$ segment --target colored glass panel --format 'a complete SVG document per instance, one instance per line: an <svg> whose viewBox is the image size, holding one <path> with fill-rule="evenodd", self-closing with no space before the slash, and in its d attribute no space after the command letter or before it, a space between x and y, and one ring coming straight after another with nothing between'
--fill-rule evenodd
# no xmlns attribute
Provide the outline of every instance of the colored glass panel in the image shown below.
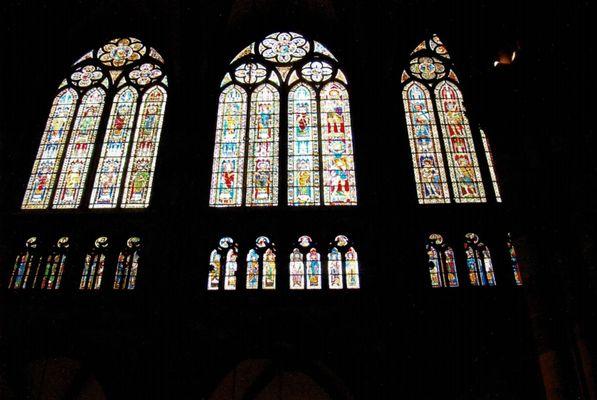
<svg viewBox="0 0 597 400"><path fill-rule="evenodd" d="M306 273L307 289L321 289L321 259L320 255L315 248L312 248L307 255Z"/></svg>
<svg viewBox="0 0 597 400"><path fill-rule="evenodd" d="M102 280L105 263L105 256L103 253L95 252L86 255L84 268L79 288L81 290L96 290L100 289Z"/></svg>
<svg viewBox="0 0 597 400"><path fill-rule="evenodd" d="M444 260L445 272L447 276L446 281L449 287L458 287L459 283L457 273L455 258L452 248L448 247L447 246L443 252L444 256Z"/></svg>
<svg viewBox="0 0 597 400"><path fill-rule="evenodd" d="M481 248L482 264L484 269L485 277L487 285L491 286L495 286L496 282L494 270L490 252L488 247L484 246L480 246Z"/></svg>
<svg viewBox="0 0 597 400"><path fill-rule="evenodd" d="M452 184L455 202L486 202L483 184L468 120L466 116L461 93L458 87L450 81L441 81L435 89L436 104L441 124Z"/></svg>
<svg viewBox="0 0 597 400"><path fill-rule="evenodd" d="M139 264L139 256L140 239L137 237L133 237L128 239L126 248L122 251L120 253L117 260L113 289L118 290L133 290L136 286L136 281Z"/></svg>
<svg viewBox="0 0 597 400"><path fill-rule="evenodd" d="M236 274L238 269L237 259L238 257L238 253L234 247L228 250L226 258L225 276L224 287L225 290L236 290L237 280Z"/></svg>
<svg viewBox="0 0 597 400"><path fill-rule="evenodd" d="M428 90L425 86L417 82L410 82L403 90L403 97L412 158L418 198L420 204L439 203L449 203L450 201L447 181L446 177L439 136L433 113L433 107Z"/></svg>
<svg viewBox="0 0 597 400"><path fill-rule="evenodd" d="M221 257L217 250L213 250L210 257L210 262L208 280L208 285L207 290L218 290L219 288L220 277L221 267Z"/></svg>
<svg viewBox="0 0 597 400"><path fill-rule="evenodd" d="M153 86L148 89L143 96L137 120L131 155L128 166L122 202L122 208L144 208L149 205L159 144L166 104L167 96L166 90L160 86Z"/></svg>
<svg viewBox="0 0 597 400"><path fill-rule="evenodd" d="M429 244L427 246L428 263L429 271L431 282L432 287L443 287L443 283L441 277L441 260L438 252L433 245Z"/></svg>
<svg viewBox="0 0 597 400"><path fill-rule="evenodd" d="M138 95L136 90L131 87L124 87L115 96L115 100L112 106L95 179L90 202L90 208L114 208L117 204L127 157L130 138L133 127Z"/></svg>
<svg viewBox="0 0 597 400"><path fill-rule="evenodd" d="M481 137L484 148L485 153L488 166L497 203L498 202L502 202L499 186L495 170L493 157L489 141L484 131L480 130Z"/></svg>
<svg viewBox="0 0 597 400"><path fill-rule="evenodd" d="M357 205L354 164L349 97L346 89L340 82L330 82L324 86L320 93L320 113L324 191L324 205Z"/></svg>
<svg viewBox="0 0 597 400"><path fill-rule="evenodd" d="M359 268L358 259L358 255L354 248L351 246L345 254L345 263L346 281L346 285L347 289L356 289L360 288Z"/></svg>
<svg viewBox="0 0 597 400"><path fill-rule="evenodd" d="M263 274L262 289L276 289L276 257L275 253L272 248L268 248L264 253L263 258Z"/></svg>
<svg viewBox="0 0 597 400"><path fill-rule="evenodd" d="M522 286L523 282L519 264L516 251L514 246L512 242L508 239L507 245L511 266L513 272L514 282L516 286Z"/></svg>
<svg viewBox="0 0 597 400"><path fill-rule="evenodd" d="M290 284L290 289L304 289L305 285L304 274L304 256L298 248L295 248L290 256L289 272Z"/></svg>
<svg viewBox="0 0 597 400"><path fill-rule="evenodd" d="M259 256L257 252L252 248L247 255L247 259L246 286L247 289L258 289L259 285Z"/></svg>
<svg viewBox="0 0 597 400"><path fill-rule="evenodd" d="M342 289L343 287L342 255L335 246L328 254L328 283L330 289Z"/></svg>
<svg viewBox="0 0 597 400"><path fill-rule="evenodd" d="M306 84L299 84L292 88L288 96L288 204L293 206L300 205L320 205L319 146L317 124L317 104L314 90Z"/></svg>
<svg viewBox="0 0 597 400"><path fill-rule="evenodd" d="M220 95L218 111L218 115L214 153L210 199L210 205L215 207L240 206L242 201L245 142L247 95L244 89L239 86L233 85L225 88Z"/></svg>
<svg viewBox="0 0 597 400"><path fill-rule="evenodd" d="M22 209L34 209L47 208L51 197L60 163L77 104L78 96L74 89L68 88L57 94L53 102L52 106L33 167L24 198L22 204Z"/></svg>
<svg viewBox="0 0 597 400"><path fill-rule="evenodd" d="M279 125L279 94L277 89L269 84L264 84L257 87L251 96L251 103L248 160L247 161L246 206L274 206L278 203Z"/></svg>
<svg viewBox="0 0 597 400"><path fill-rule="evenodd" d="M75 208L79 206L83 192L92 155L100 120L104 106L105 94L104 90L100 88L93 88L86 93L81 102L70 138L53 202L53 208Z"/></svg>

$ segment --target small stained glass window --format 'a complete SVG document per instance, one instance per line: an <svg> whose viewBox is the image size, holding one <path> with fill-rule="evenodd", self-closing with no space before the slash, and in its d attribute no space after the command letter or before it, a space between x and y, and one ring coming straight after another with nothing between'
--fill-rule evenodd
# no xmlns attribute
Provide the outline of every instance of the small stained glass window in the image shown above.
<svg viewBox="0 0 597 400"><path fill-rule="evenodd" d="M97 238L92 249L86 254L79 287L80 290L98 290L101 288L106 260L106 251L109 245L108 238L104 236Z"/></svg>
<svg viewBox="0 0 597 400"><path fill-rule="evenodd" d="M141 245L141 239L138 237L130 237L127 241L124 249L120 252L118 256L113 285L113 289L118 290L133 290L136 286Z"/></svg>

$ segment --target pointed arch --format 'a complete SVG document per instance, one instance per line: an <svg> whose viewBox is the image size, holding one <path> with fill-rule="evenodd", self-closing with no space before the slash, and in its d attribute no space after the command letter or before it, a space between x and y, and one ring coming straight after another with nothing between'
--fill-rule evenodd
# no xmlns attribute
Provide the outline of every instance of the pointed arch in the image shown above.
<svg viewBox="0 0 597 400"><path fill-rule="evenodd" d="M473 233L467 233L465 236L465 242L464 246L470 283L473 286L495 286L496 284L494 269L489 248L483 243L482 243L477 235Z"/></svg>
<svg viewBox="0 0 597 400"><path fill-rule="evenodd" d="M305 235L299 238L296 246L293 250L290 256L289 272L290 282L290 289L322 289L321 268L321 256L311 238Z"/></svg>
<svg viewBox="0 0 597 400"><path fill-rule="evenodd" d="M224 290L235 290L237 285L237 274L238 266L237 262L238 256L238 246L232 238L228 237L224 237L220 239L218 247L211 252L208 279L208 290L219 290L222 277L222 271L224 271Z"/></svg>
<svg viewBox="0 0 597 400"><path fill-rule="evenodd" d="M458 287L459 285L455 258L453 250L450 246L446 245L442 236L436 233L429 235L426 246L428 261L428 265L431 282L432 287L436 288L443 287Z"/></svg>
<svg viewBox="0 0 597 400"><path fill-rule="evenodd" d="M279 127L279 90L267 82L258 86L251 95L248 156L247 163L246 206L272 206L277 205L278 201Z"/></svg>
<svg viewBox="0 0 597 400"><path fill-rule="evenodd" d="M162 86L158 85L148 88L141 101L132 148L131 156L129 161L122 202L122 208L145 208L149 206L157 156L166 105L167 95L166 89Z"/></svg>
<svg viewBox="0 0 597 400"><path fill-rule="evenodd" d="M219 99L218 115L214 153L210 199L210 205L215 207L240 206L242 202L245 149L245 141L247 110L247 93L240 85L230 85L223 89Z"/></svg>
<svg viewBox="0 0 597 400"><path fill-rule="evenodd" d="M39 254L38 245L38 239L35 237L31 237L26 242L24 248L16 257L15 261L8 286L9 289L26 289L36 285L32 282L36 279L41 263L42 259Z"/></svg>
<svg viewBox="0 0 597 400"><path fill-rule="evenodd" d="M86 254L83 269L79 286L79 290L98 290L101 288L106 261L106 251L109 245L108 238L103 236L98 238L97 238L91 250Z"/></svg>
<svg viewBox="0 0 597 400"><path fill-rule="evenodd" d="M136 112L138 96L138 91L131 85L127 85L119 90L114 97L102 148L91 196L90 208L114 208L117 204L129 148L129 143Z"/></svg>
<svg viewBox="0 0 597 400"><path fill-rule="evenodd" d="M449 53L437 35L433 35L430 39L420 43L411 54L408 67L403 71L401 81L403 85L402 91L418 198L419 204L448 203L452 200L457 203L477 203L486 202L485 190L470 125L467 117L462 95ZM451 197L448 186L448 181L444 167L444 158L448 169L451 183Z"/></svg>
<svg viewBox="0 0 597 400"><path fill-rule="evenodd" d="M345 287L348 289L360 289L360 276L358 255L350 239L346 236L342 235L338 235L331 244L327 262L328 274L328 287L331 289L342 289Z"/></svg>
<svg viewBox="0 0 597 400"><path fill-rule="evenodd" d="M308 84L302 82L292 87L288 95L288 180L289 184L288 193L288 205L320 205L320 183L319 152L317 102L316 91Z"/></svg>
<svg viewBox="0 0 597 400"><path fill-rule="evenodd" d="M138 237L130 237L127 241L124 249L119 254L117 261L113 286L113 290L133 290L136 286L141 246L141 239Z"/></svg>
<svg viewBox="0 0 597 400"><path fill-rule="evenodd" d="M159 53L136 38L126 37L111 40L98 49L90 51L73 64L71 71L59 86L60 92L55 97L22 203L21 209L78 209L84 200L89 199L89 208L104 208L127 207L144 208L148 206L166 99L167 78L163 71L164 60ZM138 97L144 90L146 94L140 106L143 111L153 115L150 119L156 121L155 128L144 127L141 154L137 154L136 142L131 156L129 152L130 133L133 128L139 101ZM119 203L124 171L127 164L133 171L128 176L135 178L123 200ZM99 126L107 125L100 150L95 149ZM89 171L97 171L94 179L88 179ZM137 134L141 122L137 121ZM110 113L104 112L110 106Z"/></svg>
<svg viewBox="0 0 597 400"><path fill-rule="evenodd" d="M22 209L42 209L48 207L52 195L65 146L72 123L79 97L75 89L69 87L62 90L55 96L32 170L25 195L22 204Z"/></svg>
<svg viewBox="0 0 597 400"><path fill-rule="evenodd" d="M221 82L222 89L218 114L211 181L210 207L277 206L280 190L287 193L287 205L292 206L336 206L357 204L357 197L347 76L339 69L336 57L323 45L294 32L276 32L242 49L232 61ZM222 119L225 102L224 94L230 92L243 93L242 100L237 100L234 123L241 122L238 136L230 135L231 143L222 143L221 136L223 129ZM287 178L279 178L279 144L287 145ZM279 129L286 123L288 135L279 139ZM280 98L289 100L286 105L279 104ZM247 147L244 140L246 128L248 134ZM249 121L245 124L245 115L249 115Z"/></svg>
<svg viewBox="0 0 597 400"><path fill-rule="evenodd" d="M275 245L266 236L259 236L256 241L255 247L248 252L246 259L247 264L246 275L246 289L276 289L277 274L276 271L276 252Z"/></svg>
<svg viewBox="0 0 597 400"><path fill-rule="evenodd" d="M60 238L52 248L48 256L47 255L45 266L43 266L43 275L40 281L40 289L45 290L56 290L60 289L62 282L62 278L65 271L68 250L70 246L70 242L69 238L65 236Z"/></svg>

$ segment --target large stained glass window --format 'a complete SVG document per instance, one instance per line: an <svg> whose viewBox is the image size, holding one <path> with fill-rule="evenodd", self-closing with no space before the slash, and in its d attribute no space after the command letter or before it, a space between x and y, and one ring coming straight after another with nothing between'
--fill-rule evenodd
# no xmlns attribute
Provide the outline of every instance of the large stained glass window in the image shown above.
<svg viewBox="0 0 597 400"><path fill-rule="evenodd" d="M109 243L107 237L102 236L102 237L97 238L92 249L86 254L84 262L83 269L79 286L79 290L99 290L101 287L106 260L106 253Z"/></svg>
<svg viewBox="0 0 597 400"><path fill-rule="evenodd" d="M442 236L438 234L431 234L428 239L426 247L428 260L428 265L431 282L432 287L459 287L455 258L453 249L445 244Z"/></svg>
<svg viewBox="0 0 597 400"><path fill-rule="evenodd" d="M37 275L42 262L42 259L38 252L38 241L36 237L31 237L26 241L24 249L16 257L12 271L8 287L10 289L24 289L33 287L33 281Z"/></svg>
<svg viewBox="0 0 597 400"><path fill-rule="evenodd" d="M321 257L310 236L302 236L297 240L297 245L293 250L290 256L289 272L290 280L290 289L322 289L321 278Z"/></svg>
<svg viewBox="0 0 597 400"><path fill-rule="evenodd" d="M473 286L495 286L496 284L494 269L489 249L485 244L481 242L476 234L472 233L467 233L465 236L465 242L464 247L470 284Z"/></svg>
<svg viewBox="0 0 597 400"><path fill-rule="evenodd" d="M515 247L512 241L510 233L508 234L507 243L507 247L514 280L514 284L517 286L523 286L523 281L519 263L518 258Z"/></svg>
<svg viewBox="0 0 597 400"><path fill-rule="evenodd" d="M210 259L207 290L216 290L220 289L222 279L224 290L235 290L237 286L238 256L238 246L231 237L225 237L220 239L218 248L213 250L210 256Z"/></svg>
<svg viewBox="0 0 597 400"><path fill-rule="evenodd" d="M256 241L255 247L249 250L246 259L246 289L276 289L276 252L275 245L266 236L259 236Z"/></svg>
<svg viewBox="0 0 597 400"><path fill-rule="evenodd" d="M46 258L45 265L42 266L43 270L43 274L40 278L39 288L46 290L55 290L60 289L62 283L62 279L65 269L68 250L70 246L70 241L68 237L61 237L53 247L50 253Z"/></svg>
<svg viewBox="0 0 597 400"><path fill-rule="evenodd" d="M59 92L54 100L34 164L22 205L22 209L71 209L78 208L89 199L89 208L113 208L118 207L143 208L149 205L156 158L166 101L167 78L163 72L163 58L155 49L148 47L138 39L128 37L111 40L100 48L87 53L74 64L68 76L59 86ZM87 177L94 170L95 178ZM105 125L105 132L98 132Z"/></svg>
<svg viewBox="0 0 597 400"><path fill-rule="evenodd" d="M331 245L328 255L327 265L328 271L328 287L331 289L356 289L360 288L360 280L358 254L347 237L342 234L336 237Z"/></svg>
<svg viewBox="0 0 597 400"><path fill-rule="evenodd" d="M480 128L480 133L486 157L487 164L488 166L494 192L495 196L497 202L502 202L500 191L494 164L493 156L488 138L484 131Z"/></svg>
<svg viewBox="0 0 597 400"><path fill-rule="evenodd" d="M402 73L403 97L418 199L420 204L443 203L450 203L451 199L458 203L477 203L487 201L470 125L467 117L459 84L448 52L438 36L433 35L431 39L421 42L412 53L408 68ZM449 172L451 191L450 195L444 160Z"/></svg>
<svg viewBox="0 0 597 400"><path fill-rule="evenodd" d="M210 196L210 207L251 206L278 206L279 189L286 190L288 206L356 205L357 201L349 99L346 76L338 67L337 59L320 43L293 32L280 32L269 35L260 42L249 45L234 58L221 83L222 89L219 102ZM279 143L287 147L287 178L279 179ZM285 122L288 130L286 140L278 134ZM280 104L280 98L288 100L286 104Z"/></svg>
<svg viewBox="0 0 597 400"><path fill-rule="evenodd" d="M113 289L118 290L131 290L135 289L136 285L141 245L141 239L138 237L130 237L127 241L124 249L120 252L118 256L113 285Z"/></svg>

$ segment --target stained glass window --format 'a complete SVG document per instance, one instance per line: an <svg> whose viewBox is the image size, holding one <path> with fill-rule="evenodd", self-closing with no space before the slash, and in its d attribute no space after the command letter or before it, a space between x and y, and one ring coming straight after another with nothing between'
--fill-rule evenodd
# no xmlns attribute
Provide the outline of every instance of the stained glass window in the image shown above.
<svg viewBox="0 0 597 400"><path fill-rule="evenodd" d="M119 254L116 267L113 289L118 290L131 290L135 289L136 285L139 262L141 243L141 239L138 237L130 237L127 241L124 249Z"/></svg>
<svg viewBox="0 0 597 400"><path fill-rule="evenodd" d="M508 251L515 284L517 286L522 286L523 282L517 255L515 247L509 234L508 233L507 247Z"/></svg>
<svg viewBox="0 0 597 400"><path fill-rule="evenodd" d="M121 192L126 191L120 207L148 207L157 152L165 107L167 79L163 72L163 59L157 51L135 38L119 38L110 41L98 49L87 53L74 64L70 73L60 86L60 91L54 100L22 204L22 209L71 209L80 207L83 200L89 198L89 208L114 208L119 205ZM101 140L101 149L96 144L99 128L105 125L106 129ZM126 190L122 189L124 172L128 167ZM133 128L135 132L132 154L129 151ZM94 179L88 179L89 171L97 171ZM95 153L99 153L98 165L91 165L96 158ZM110 109L109 115L105 116L104 109Z"/></svg>
<svg viewBox="0 0 597 400"><path fill-rule="evenodd" d="M86 254L81 278L79 288L81 290L99 290L101 287L104 271L106 259L106 250L109 244L107 237L98 237L96 240L92 249Z"/></svg>
<svg viewBox="0 0 597 400"><path fill-rule="evenodd" d="M319 152L317 117L317 102L315 90L307 84L301 83L291 89L288 96L288 191L288 204L293 205L320 205L320 189Z"/></svg>
<svg viewBox="0 0 597 400"><path fill-rule="evenodd" d="M494 191L497 202L502 202L499 186L495 169L493 157L490 144L488 139L484 131L480 129L481 138L483 144L487 162Z"/></svg>
<svg viewBox="0 0 597 400"><path fill-rule="evenodd" d="M347 237L343 235L339 235L335 239L331 246L328 256L327 264L328 272L328 285L330 289L341 289L345 287L348 289L356 289L360 288L360 280L358 254Z"/></svg>
<svg viewBox="0 0 597 400"><path fill-rule="evenodd" d="M43 269L43 276L41 277L40 288L47 290L55 290L60 289L65 268L68 248L70 247L70 242L68 237L61 237L57 242L46 259Z"/></svg>
<svg viewBox="0 0 597 400"><path fill-rule="evenodd" d="M251 97L251 102L249 146L247 165L247 183L246 206L270 206L277 205L278 199L278 181L279 121L279 97L278 90L270 84L263 84L256 88Z"/></svg>
<svg viewBox="0 0 597 400"><path fill-rule="evenodd" d="M430 39L423 42L413 51L408 68L402 73L403 97L419 204L446 203L451 202L444 162L445 158L450 177L453 200L458 203L485 202L486 197L471 130L457 79L449 54L440 39L435 35ZM441 131L442 142L438 131Z"/></svg>
<svg viewBox="0 0 597 400"><path fill-rule="evenodd" d="M208 290L218 290L220 287L220 282L222 278L222 271L224 271L224 290L235 290L237 285L237 277L238 265L237 261L238 257L238 246L231 237L225 237L220 239L218 248L213 250L210 256L210 262L208 278Z"/></svg>
<svg viewBox="0 0 597 400"><path fill-rule="evenodd" d="M321 289L321 257L314 244L309 236L302 236L298 239L297 246L293 250L290 256L289 272L290 278L290 289L317 289Z"/></svg>
<svg viewBox="0 0 597 400"><path fill-rule="evenodd" d="M33 281L38 273L42 260L38 252L38 241L36 237L31 237L26 241L24 250L16 256L8 287L10 289L25 289L33 286Z"/></svg>
<svg viewBox="0 0 597 400"><path fill-rule="evenodd" d="M456 265L454 253L451 247L447 246L444 242L442 236L438 234L431 234L428 239L427 245L426 247L428 259L428 264L432 287L458 287L459 285Z"/></svg>
<svg viewBox="0 0 597 400"><path fill-rule="evenodd" d="M210 196L210 207L251 206L274 206L278 204L279 189L286 189L288 206L356 205L357 201L349 101L346 76L338 67L338 62L331 52L320 43L293 32L277 32L243 49L233 60L221 83L222 89L219 102ZM279 174L279 141L288 148L287 170L288 176L280 181ZM286 123L288 129L287 142L279 136L279 129ZM289 100L286 104L280 104L280 98Z"/></svg>
<svg viewBox="0 0 597 400"><path fill-rule="evenodd" d="M247 264L246 281L246 289L276 289L276 252L275 245L266 236L261 236L257 238L255 247L248 252L246 259Z"/></svg>
<svg viewBox="0 0 597 400"><path fill-rule="evenodd" d="M465 242L464 246L469 277L470 284L474 286L495 286L496 284L495 275L490 252L488 247L480 241L478 236L472 232L465 235Z"/></svg>

